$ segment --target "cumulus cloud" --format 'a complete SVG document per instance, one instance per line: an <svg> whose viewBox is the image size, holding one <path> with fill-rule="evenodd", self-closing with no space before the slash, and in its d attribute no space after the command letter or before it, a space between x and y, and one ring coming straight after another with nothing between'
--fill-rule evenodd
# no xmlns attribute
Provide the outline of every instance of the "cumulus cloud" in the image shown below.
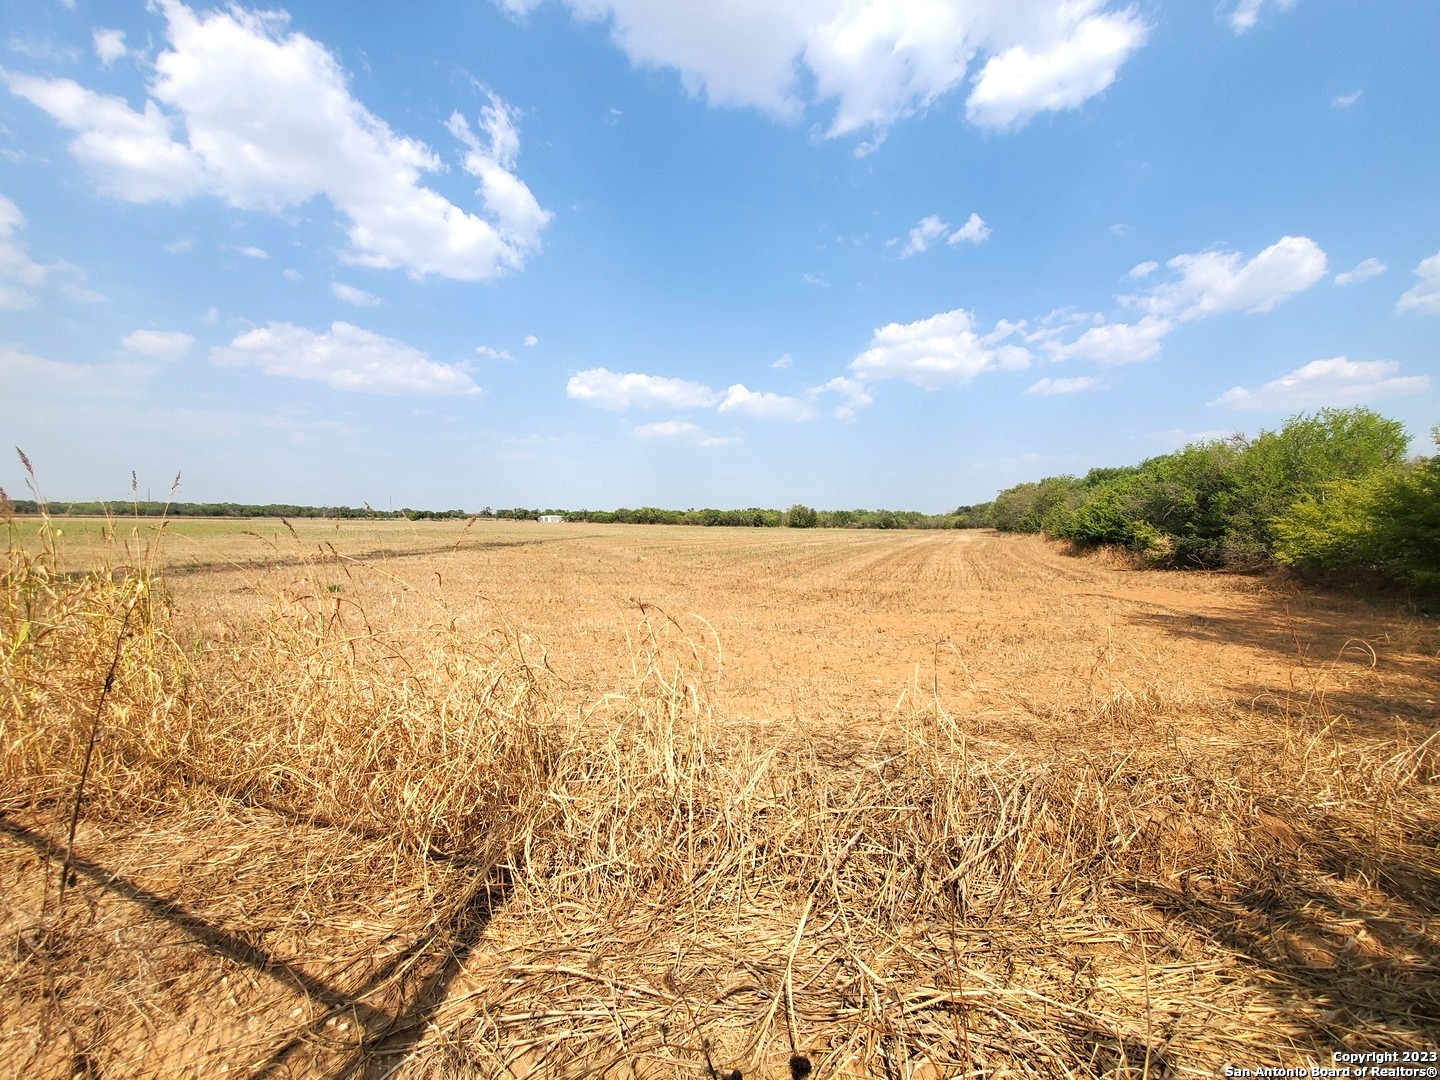
<svg viewBox="0 0 1440 1080"><path fill-rule="evenodd" d="M331 286L332 293L336 298L345 303L360 308L378 306L384 303L382 298L362 289L339 282L333 282Z"/></svg>
<svg viewBox="0 0 1440 1080"><path fill-rule="evenodd" d="M600 367L579 372L568 380L566 389L567 397L595 407L616 410L632 408L706 408L714 406L722 400L722 395L704 384L687 380L640 373L616 373Z"/></svg>
<svg viewBox="0 0 1440 1080"><path fill-rule="evenodd" d="M211 360L219 366L255 368L268 375L321 381L335 389L382 394L463 395L479 394L479 389L461 367L433 362L425 353L406 344L343 322L334 322L328 331L319 333L287 323L274 323L239 334L229 345L211 349Z"/></svg>
<svg viewBox="0 0 1440 1080"><path fill-rule="evenodd" d="M250 258L260 260L269 260L270 256L268 252L257 246L250 245L248 246L236 246L235 249L238 253Z"/></svg>
<svg viewBox="0 0 1440 1080"><path fill-rule="evenodd" d="M1337 95L1333 97L1331 103L1332 107L1339 109L1348 108L1356 103L1363 95L1363 90L1357 90L1350 93Z"/></svg>
<svg viewBox="0 0 1440 1080"><path fill-rule="evenodd" d="M827 395L837 395L841 401L832 409L832 415L838 420L849 420L854 418L860 410L872 404L874 399L865 384L856 379L841 376L837 376L826 382L807 391L807 398L813 401Z"/></svg>
<svg viewBox="0 0 1440 1080"><path fill-rule="evenodd" d="M487 345L480 345L475 348L475 353L485 359L499 361L512 361L513 357L507 350L498 350Z"/></svg>
<svg viewBox="0 0 1440 1080"><path fill-rule="evenodd" d="M194 345L196 339L188 333L173 331L136 330L124 336L121 340L122 349L127 353L159 360L177 361L183 359Z"/></svg>
<svg viewBox="0 0 1440 1080"><path fill-rule="evenodd" d="M1236 34L1242 34L1255 27L1258 23L1261 11L1266 8L1270 0L1238 0L1228 16L1229 24ZM1282 10L1290 8L1296 0L1272 0Z"/></svg>
<svg viewBox="0 0 1440 1080"><path fill-rule="evenodd" d="M1070 343L1047 342L1046 351L1053 360L1083 359L1106 365L1119 365L1142 362L1151 359L1160 352L1162 340L1176 325L1167 319L1150 315L1133 324L1119 323L1108 323L1091 327Z"/></svg>
<svg viewBox="0 0 1440 1080"><path fill-rule="evenodd" d="M1123 62L1145 42L1149 28L1131 9L1123 12L1095 12L1096 3L1059 4L1055 14L1074 19L1067 32L1044 48L1018 42L990 59L983 67L966 102L967 117L980 127L1003 129L1021 126L1037 113L1075 108L1110 86ZM1075 19L1076 14L1087 9L1091 12Z"/></svg>
<svg viewBox="0 0 1440 1080"><path fill-rule="evenodd" d="M812 419L817 415L813 405L801 398L787 396L765 391L752 391L742 384L734 384L729 387L717 410L721 413L733 413L755 419L788 422L804 422Z"/></svg>
<svg viewBox="0 0 1440 1080"><path fill-rule="evenodd" d="M487 140L475 136L463 120L452 117L451 130L467 149L462 165L480 180L479 194L488 217L468 212L422 184L422 176L444 165L425 143L399 135L351 95L343 69L324 46L305 35L286 31L286 15L234 7L198 14L177 0L159 0L169 46L157 56L144 107L136 111L123 98L97 93L67 79L4 74L5 85L75 133L69 151L93 172L102 190L124 200L181 202L207 192L240 209L279 212L322 196L348 221L349 260L361 265L471 281L487 279L521 267L549 218L513 171L518 142L510 109L493 96L479 119Z"/></svg>
<svg viewBox="0 0 1440 1080"><path fill-rule="evenodd" d="M778 358L769 365L770 368L780 370L786 369L792 366L794 362L793 357L787 352Z"/></svg>
<svg viewBox="0 0 1440 1080"><path fill-rule="evenodd" d="M1144 43L1149 28L1132 7L1111 11L1107 0L968 0L946 3L925 0L855 3L844 0L793 0L782 4L745 0L719 4L690 0L559 0L580 18L608 22L612 39L636 66L675 69L686 91L717 105L753 106L785 120L798 120L808 105L834 106L826 134L831 137L871 131L860 152L872 151L883 140L885 129L971 83L966 115L976 124L991 128L1018 127L1039 112L1076 107L1110 85L1123 62ZM500 7L519 17L544 0L495 0Z"/></svg>
<svg viewBox="0 0 1440 1080"><path fill-rule="evenodd" d="M990 235L991 230L978 213L972 212L964 225L952 233L947 238L947 243L952 246L962 243L967 243L978 245L984 242Z"/></svg>
<svg viewBox="0 0 1440 1080"><path fill-rule="evenodd" d="M825 288L829 288L829 283L823 276L815 275L807 272L802 274L801 279L802 284Z"/></svg>
<svg viewBox="0 0 1440 1080"><path fill-rule="evenodd" d="M1080 392L1097 388L1103 385L1103 381L1097 377L1087 376L1066 378L1043 378L1027 388L1024 393L1040 395L1056 395Z"/></svg>
<svg viewBox="0 0 1440 1080"><path fill-rule="evenodd" d="M906 324L891 323L874 331L869 348L853 359L849 367L857 379L868 382L900 377L929 389L948 384L965 385L985 371L1022 369L1030 365L1032 358L1028 350L1018 346L986 344L975 330L973 315L965 309L958 309Z"/></svg>
<svg viewBox="0 0 1440 1080"><path fill-rule="evenodd" d="M1128 272L1128 276L1133 279L1142 279L1148 276L1158 269L1159 265L1156 261L1145 261L1133 267Z"/></svg>
<svg viewBox="0 0 1440 1080"><path fill-rule="evenodd" d="M1336 274L1334 278L1334 284L1338 286L1347 286L1351 284L1360 283L1383 274L1387 271L1388 267L1380 260L1375 258L1366 258L1351 270Z"/></svg>
<svg viewBox="0 0 1440 1080"><path fill-rule="evenodd" d="M1411 311L1432 314L1440 314L1440 253L1420 261L1414 272L1422 280L1402 295L1396 305L1396 311L1402 313Z"/></svg>
<svg viewBox="0 0 1440 1080"><path fill-rule="evenodd" d="M108 68L117 60L126 55L125 38L125 32L117 29L106 29L96 28L92 34L92 43L95 54L104 66Z"/></svg>
<svg viewBox="0 0 1440 1080"><path fill-rule="evenodd" d="M1175 256L1166 264L1175 274L1146 293L1122 297L1121 301L1156 316L1173 317L1182 322L1229 312L1267 312L1284 300L1312 286L1326 274L1327 255L1311 238L1286 236L1247 261L1239 251L1213 251Z"/></svg>
<svg viewBox="0 0 1440 1080"><path fill-rule="evenodd" d="M32 306L36 300L30 289L44 283L48 274L47 267L31 261L26 245L16 237L26 224L26 219L17 206L9 199L0 194L0 309L18 310Z"/></svg>
<svg viewBox="0 0 1440 1080"><path fill-rule="evenodd" d="M531 334L525 336L523 340L523 345L528 348L532 348L538 346L538 339L535 335Z"/></svg>
<svg viewBox="0 0 1440 1080"><path fill-rule="evenodd" d="M694 423L683 421L670 420L640 425L631 430L632 437L641 440L669 440L678 441L701 447L718 447L738 444L741 440L736 436L718 436L710 433Z"/></svg>
<svg viewBox="0 0 1440 1080"><path fill-rule="evenodd" d="M1231 388L1209 404L1244 409L1283 411L1323 406L1346 406L1385 397L1422 393L1429 389L1429 376L1398 376L1399 364L1394 361L1351 361L1342 356L1313 361L1254 390L1239 386Z"/></svg>

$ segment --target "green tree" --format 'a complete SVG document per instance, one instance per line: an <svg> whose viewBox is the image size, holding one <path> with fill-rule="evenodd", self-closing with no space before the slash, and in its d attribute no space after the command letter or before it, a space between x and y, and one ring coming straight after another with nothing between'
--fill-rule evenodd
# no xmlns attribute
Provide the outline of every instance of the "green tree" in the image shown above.
<svg viewBox="0 0 1440 1080"><path fill-rule="evenodd" d="M798 503L791 506L787 512L785 518L786 525L793 528L812 528L816 527L818 519L817 511L808 506Z"/></svg>

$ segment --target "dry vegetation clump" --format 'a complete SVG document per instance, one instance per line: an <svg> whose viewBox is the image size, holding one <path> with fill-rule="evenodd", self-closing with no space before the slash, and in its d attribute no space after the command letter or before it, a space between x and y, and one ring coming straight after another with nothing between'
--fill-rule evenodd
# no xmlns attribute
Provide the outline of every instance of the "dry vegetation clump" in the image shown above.
<svg viewBox="0 0 1440 1080"><path fill-rule="evenodd" d="M1155 684L1090 694L1040 717L1053 737L1015 742L948 709L939 686L917 680L885 714L760 724L715 712L709 687L725 659L709 628L642 606L629 634L629 683L577 710L540 648L512 628L467 633L436 598L427 627L397 630L326 584L339 569L429 605L429 592L326 552L256 620L207 639L185 640L169 615L163 578L143 549L79 575L60 575L52 546L37 559L12 551L4 574L0 650L0 924L6 950L0 964L0 1072L18 1075L471 1076L695 1076L1212 1075L1224 1065L1329 1063L1331 1050L1433 1046L1440 1029L1440 875L1436 737L1349 732L1317 702L1281 718L1214 705L1203 724L1172 722L1206 707Z"/></svg>

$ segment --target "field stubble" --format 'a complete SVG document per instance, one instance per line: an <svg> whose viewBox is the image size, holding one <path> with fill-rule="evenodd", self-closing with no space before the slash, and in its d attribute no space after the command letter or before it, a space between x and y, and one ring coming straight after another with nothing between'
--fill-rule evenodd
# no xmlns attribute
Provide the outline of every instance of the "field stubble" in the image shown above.
<svg viewBox="0 0 1440 1080"><path fill-rule="evenodd" d="M62 559L18 522L0 599L0 848L2 1072L43 1076L694 1076L1212 1075L1224 1065L1328 1063L1332 1050L1435 1046L1440 1033L1440 808L1436 799L1436 634L1428 621L1243 577L1138 573L1105 558L1072 559L1041 540L979 533L854 533L510 524L244 526L181 522L159 547L145 527L68 524ZM70 813L95 731L72 846Z"/></svg>

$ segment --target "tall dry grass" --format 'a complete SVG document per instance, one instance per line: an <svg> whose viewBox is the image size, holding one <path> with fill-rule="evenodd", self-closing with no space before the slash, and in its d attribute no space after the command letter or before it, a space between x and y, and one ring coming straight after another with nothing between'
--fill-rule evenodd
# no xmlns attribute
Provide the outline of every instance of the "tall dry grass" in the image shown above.
<svg viewBox="0 0 1440 1080"><path fill-rule="evenodd" d="M1117 686L1029 718L1051 734L1045 753L946 710L943 688L918 676L887 714L761 725L714 713L707 685L725 657L707 626L641 606L629 628L628 686L575 710L540 646L512 627L465 633L435 591L320 549L257 619L193 641L176 630L154 546L117 521L114 559L66 574L52 528L38 556L11 545L0 591L0 842L14 858L4 880L0 1071L28 1075L192 1075L523 1076L702 1076L1212 1075L1225 1065L1328 1063L1333 1050L1433 1046L1440 1029L1440 874L1436 739L1344 732L1324 707L1322 668L1301 669L1312 685L1274 716L1187 700L1163 685ZM431 608L425 625L399 630L334 586L337 575ZM1210 709L1208 735L1171 722Z"/></svg>

